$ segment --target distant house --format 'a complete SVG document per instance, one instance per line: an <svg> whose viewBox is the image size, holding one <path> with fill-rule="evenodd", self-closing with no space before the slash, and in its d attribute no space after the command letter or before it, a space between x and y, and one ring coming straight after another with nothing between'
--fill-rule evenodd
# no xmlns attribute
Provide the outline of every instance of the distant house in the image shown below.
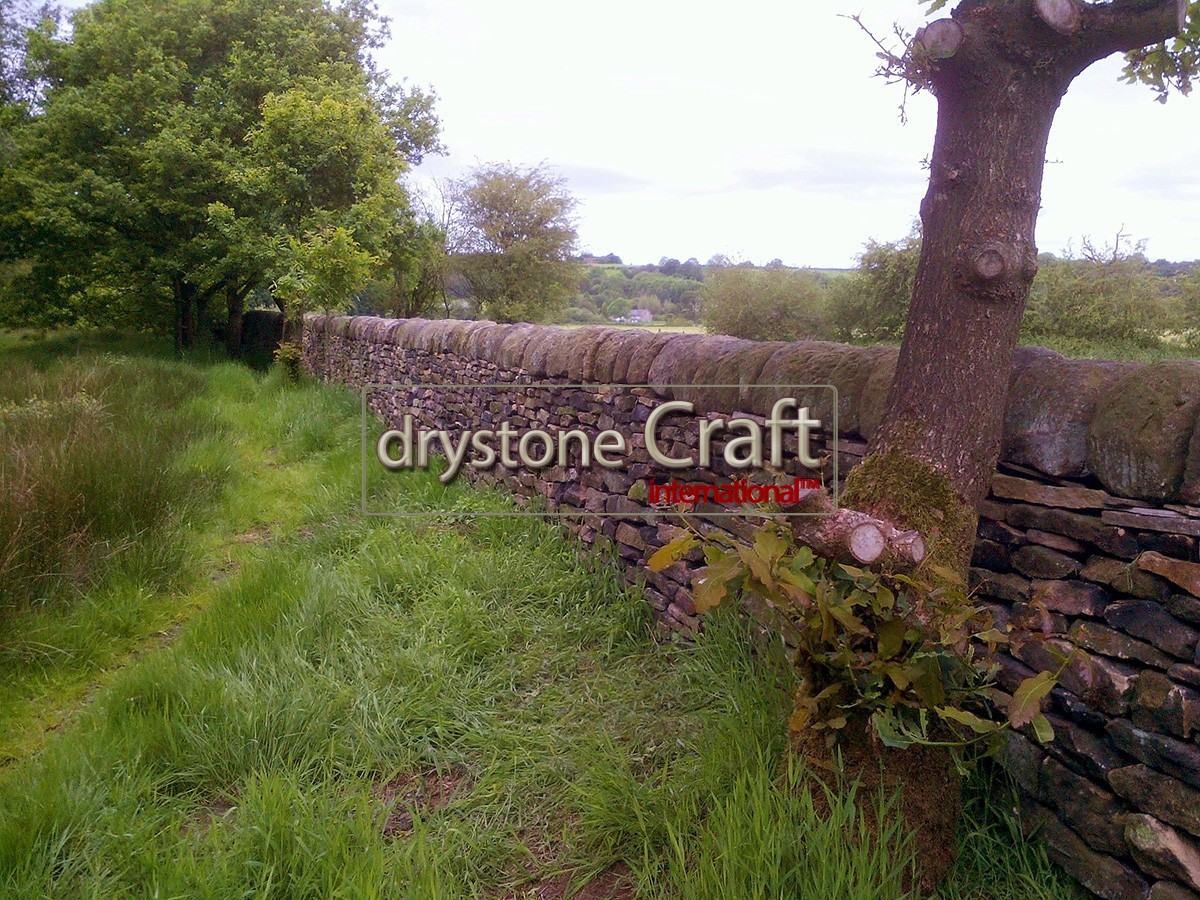
<svg viewBox="0 0 1200 900"><path fill-rule="evenodd" d="M636 324L650 324L653 320L653 315L648 309L642 308L633 308L630 312L627 318L628 322Z"/></svg>

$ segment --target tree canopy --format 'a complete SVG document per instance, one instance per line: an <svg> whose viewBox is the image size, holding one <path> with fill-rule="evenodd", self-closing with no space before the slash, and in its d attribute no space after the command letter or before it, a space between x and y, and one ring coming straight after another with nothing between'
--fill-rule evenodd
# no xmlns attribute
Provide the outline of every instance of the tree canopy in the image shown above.
<svg viewBox="0 0 1200 900"><path fill-rule="evenodd" d="M369 3L304 0L101 0L74 13L69 37L47 39L29 47L47 81L40 112L14 132L15 158L0 176L0 232L9 255L31 263L19 290L9 290L3 316L27 320L174 322L180 342L187 344L215 296L237 305L254 288L295 272L297 247L312 239L323 247L335 231L367 254L379 252L399 221L410 215L399 179L407 166L439 147L431 94L390 84L375 68L369 52L384 38L383 24Z"/></svg>
<svg viewBox="0 0 1200 900"><path fill-rule="evenodd" d="M577 203L567 190L565 180L544 164L528 168L505 163L480 165L449 186L449 246L481 312L500 321L540 321L559 308L578 287L582 273L572 259L578 237L573 214Z"/></svg>

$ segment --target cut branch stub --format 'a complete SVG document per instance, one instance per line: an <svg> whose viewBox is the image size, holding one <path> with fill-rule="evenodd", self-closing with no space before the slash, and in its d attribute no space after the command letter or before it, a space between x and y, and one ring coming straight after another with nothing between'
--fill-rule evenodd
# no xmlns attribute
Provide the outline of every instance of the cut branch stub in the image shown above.
<svg viewBox="0 0 1200 900"><path fill-rule="evenodd" d="M1003 276L1007 268L1005 257L997 246L989 246L978 251L973 261L973 272L978 279L986 281L994 281Z"/></svg>
<svg viewBox="0 0 1200 900"><path fill-rule="evenodd" d="M793 533L799 543L809 546L818 554L844 562L900 570L912 570L924 561L926 554L925 542L918 532L899 529L889 522L856 510L841 508L822 518L796 519L793 524Z"/></svg>
<svg viewBox="0 0 1200 900"><path fill-rule="evenodd" d="M992 242L965 248L959 264L964 270L963 275L969 280L980 284L991 285L1024 279L1031 281L1037 271L1037 261L1035 252L1014 244L1001 242Z"/></svg>
<svg viewBox="0 0 1200 900"><path fill-rule="evenodd" d="M1082 23L1082 15L1076 0L1035 0L1034 4L1035 10L1039 18L1057 32L1065 36L1071 36L1078 32Z"/></svg>
<svg viewBox="0 0 1200 900"><path fill-rule="evenodd" d="M952 19L946 18L937 20L918 30L913 40L914 49L929 59L947 59L953 57L961 47L964 37L964 31L961 25Z"/></svg>

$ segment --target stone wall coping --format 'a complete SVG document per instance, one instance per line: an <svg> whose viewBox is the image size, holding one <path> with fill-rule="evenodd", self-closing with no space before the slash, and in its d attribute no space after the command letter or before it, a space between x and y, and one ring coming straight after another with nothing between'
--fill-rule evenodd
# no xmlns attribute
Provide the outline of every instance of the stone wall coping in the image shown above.
<svg viewBox="0 0 1200 900"><path fill-rule="evenodd" d="M838 421L842 435L870 439L882 419L898 353L895 347L860 347L824 341L754 342L726 336L657 332L596 326L576 328L444 319L389 320L371 316L308 315L305 326L313 332L433 354L451 353L523 371L534 378L558 378L575 383L651 384L662 398L693 401L699 412L769 412L770 391L754 389L756 384L834 384L838 389ZM1015 356L1005 415L1003 460L1057 479L1094 479L1113 495L1132 499L1200 504L1200 360L1176 360L1149 364L1066 358L1045 348L1021 347ZM830 417L828 393L804 398L818 417ZM723 389L686 388L703 384L731 385Z"/></svg>

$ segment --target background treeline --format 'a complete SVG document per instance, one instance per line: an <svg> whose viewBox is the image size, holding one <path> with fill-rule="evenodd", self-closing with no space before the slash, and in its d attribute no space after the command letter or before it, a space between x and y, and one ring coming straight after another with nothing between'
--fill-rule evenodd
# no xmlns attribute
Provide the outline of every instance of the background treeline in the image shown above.
<svg viewBox="0 0 1200 900"><path fill-rule="evenodd" d="M789 268L776 260L764 267L716 256L705 263L663 258L657 265L625 266L617 256L582 256L579 289L552 320L561 324L605 324L628 316L631 309L649 309L657 325L700 325L710 331L758 340L826 339L854 343L898 343L902 338L921 246L920 235L915 232L895 242L868 242L852 270ZM1200 353L1200 262L1148 261L1141 246L1119 234L1113 244L1100 247L1088 240L1060 256L1042 253L1025 315L1022 342L1054 347L1068 354L1119 357ZM465 294L452 301L458 314L471 314Z"/></svg>
<svg viewBox="0 0 1200 900"><path fill-rule="evenodd" d="M1043 253L1027 306L1021 341L1053 347L1071 355L1139 356L1200 351L1200 261L1187 263L1147 260L1140 247L1119 234L1114 245L1099 247L1086 240L1079 251L1058 256ZM845 275L804 269L720 267L708 270L700 291L699 320L711 331L762 340L827 339L858 343L898 342L902 336L920 252L920 236L914 233L901 240L887 243L870 242L861 254L858 267Z"/></svg>

